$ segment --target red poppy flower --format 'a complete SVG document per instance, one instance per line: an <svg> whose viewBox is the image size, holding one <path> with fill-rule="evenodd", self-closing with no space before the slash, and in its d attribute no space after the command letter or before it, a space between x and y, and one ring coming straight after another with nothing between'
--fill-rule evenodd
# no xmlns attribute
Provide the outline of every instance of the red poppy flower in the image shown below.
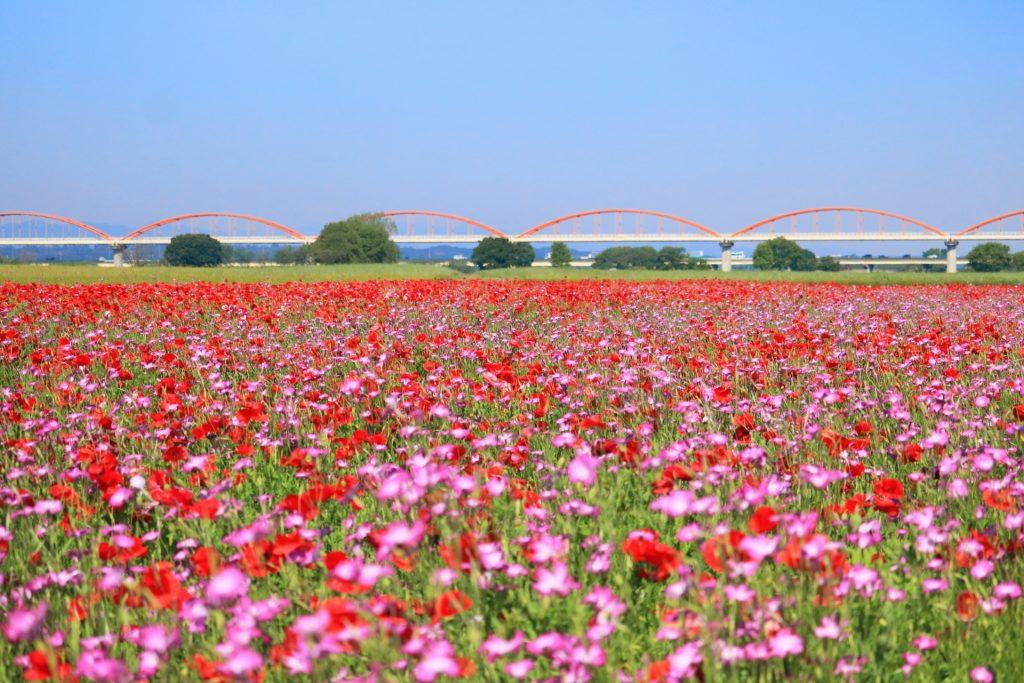
<svg viewBox="0 0 1024 683"><path fill-rule="evenodd" d="M980 601L976 595L969 591L962 591L956 599L956 612L958 617L963 621L973 621L976 617Z"/></svg>
<svg viewBox="0 0 1024 683"><path fill-rule="evenodd" d="M755 534L762 534L770 532L777 528L779 520L779 515L771 506L762 506L757 508L751 517L748 524L750 531Z"/></svg>

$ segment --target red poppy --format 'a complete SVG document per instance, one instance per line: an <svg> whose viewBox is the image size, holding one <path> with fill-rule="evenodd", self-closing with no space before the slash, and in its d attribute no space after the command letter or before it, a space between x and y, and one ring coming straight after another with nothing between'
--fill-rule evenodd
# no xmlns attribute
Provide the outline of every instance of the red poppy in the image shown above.
<svg viewBox="0 0 1024 683"><path fill-rule="evenodd" d="M895 479L889 478L884 478L875 483L874 488L874 493L873 504L876 509L892 517L898 515L902 499L904 495L904 488L901 482Z"/></svg>
<svg viewBox="0 0 1024 683"><path fill-rule="evenodd" d="M973 621L976 617L980 601L976 595L969 591L962 591L956 599L956 612L958 617L963 621Z"/></svg>
<svg viewBox="0 0 1024 683"><path fill-rule="evenodd" d="M725 561L730 558L742 558L743 553L738 550L738 546L745 536L741 531L732 530L727 533L707 540L702 545L702 554L709 567L717 572L723 572L725 568Z"/></svg>
<svg viewBox="0 0 1024 683"><path fill-rule="evenodd" d="M622 543L622 550L628 554L634 562L639 565L638 572L641 578L657 581L665 581L680 564L680 559L677 552L669 546L659 542L657 533L649 529L644 529L631 532L627 540Z"/></svg>
<svg viewBox="0 0 1024 683"><path fill-rule="evenodd" d="M49 652L42 650L33 650L28 656L29 667L22 672L25 681L49 681L72 682L77 683L79 677L73 674L71 665L64 663L59 653Z"/></svg>
<svg viewBox="0 0 1024 683"><path fill-rule="evenodd" d="M1016 502L1009 490L1005 489L994 491L990 489L986 489L982 494L982 499L985 505L993 509L1005 512L1014 512L1016 509Z"/></svg>
<svg viewBox="0 0 1024 683"><path fill-rule="evenodd" d="M775 509L769 506L762 506L757 508L751 517L748 524L751 533L758 534L762 534L770 532L777 528L779 521L779 516Z"/></svg>
<svg viewBox="0 0 1024 683"><path fill-rule="evenodd" d="M153 605L160 609L169 609L180 610L182 603L192 597L173 573L172 566L169 562L159 562L154 565L148 566L142 576L142 583L148 593Z"/></svg>
<svg viewBox="0 0 1024 683"><path fill-rule="evenodd" d="M192 554L192 561L198 576L206 578L211 576L220 566L221 560L215 548L206 546L201 546Z"/></svg>
<svg viewBox="0 0 1024 683"><path fill-rule="evenodd" d="M473 603L472 599L467 595L457 590L452 590L443 593L430 603L429 612L431 623L436 623L442 620L447 619L466 611L472 607Z"/></svg>

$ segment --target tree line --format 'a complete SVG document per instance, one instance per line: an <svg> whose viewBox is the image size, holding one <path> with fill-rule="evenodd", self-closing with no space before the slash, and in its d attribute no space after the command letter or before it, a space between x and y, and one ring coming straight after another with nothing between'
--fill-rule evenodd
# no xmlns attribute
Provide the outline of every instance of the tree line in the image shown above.
<svg viewBox="0 0 1024 683"><path fill-rule="evenodd" d="M395 227L392 221L381 214L367 213L326 224L314 242L296 248L284 247L274 252L273 261L283 264L308 264L393 263L400 260L399 248L392 238ZM709 268L706 259L688 254L682 247L667 246L662 248L617 246L598 252L591 266L598 269L697 270ZM206 234L190 234L173 237L164 253L164 261L172 266L213 266L231 262L247 262L256 258L253 253L224 244ZM752 264L757 270L839 271L839 260L830 256L818 257L811 251L784 237L777 237L758 244L752 255ZM485 237L474 247L470 262L460 266L464 270L528 267L537 259L533 245L500 237ZM1013 253L1006 244L990 242L975 245L966 256L970 270L979 272L1024 271L1024 251ZM572 253L564 242L553 242L548 257L553 267L571 266ZM925 257L945 258L945 250L934 248L924 252Z"/></svg>

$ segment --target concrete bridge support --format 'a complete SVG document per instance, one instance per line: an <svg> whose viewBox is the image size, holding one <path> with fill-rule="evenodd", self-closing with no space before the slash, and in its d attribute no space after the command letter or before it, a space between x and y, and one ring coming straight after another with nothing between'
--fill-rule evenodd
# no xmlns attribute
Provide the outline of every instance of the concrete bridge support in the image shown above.
<svg viewBox="0 0 1024 683"><path fill-rule="evenodd" d="M115 267L121 267L124 265L123 260L123 255L126 247L122 244L116 244L112 246L113 252L113 263Z"/></svg>
<svg viewBox="0 0 1024 683"><path fill-rule="evenodd" d="M728 240L724 240L720 242L720 244L722 250L721 255L721 261L720 270L723 272L728 272L732 270L732 249L734 246L734 242Z"/></svg>
<svg viewBox="0 0 1024 683"><path fill-rule="evenodd" d="M958 240L949 240L944 243L947 249L946 256L946 273L957 273L957 252Z"/></svg>

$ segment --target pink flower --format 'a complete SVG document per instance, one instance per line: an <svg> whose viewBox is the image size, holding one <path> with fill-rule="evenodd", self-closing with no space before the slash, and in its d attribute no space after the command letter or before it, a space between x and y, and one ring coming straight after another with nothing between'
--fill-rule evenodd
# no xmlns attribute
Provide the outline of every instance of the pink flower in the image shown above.
<svg viewBox="0 0 1024 683"><path fill-rule="evenodd" d="M801 654L804 650L803 642L799 635L786 627L777 632L769 641L769 645L771 653L774 657L783 658L790 655L796 655Z"/></svg>
<svg viewBox="0 0 1024 683"><path fill-rule="evenodd" d="M134 492L130 489L121 487L117 487L109 499L109 503L111 507L116 509L122 507L132 496Z"/></svg>
<svg viewBox="0 0 1024 683"><path fill-rule="evenodd" d="M555 562L550 569L543 567L538 568L535 581L533 585L534 589L543 596L548 596L555 593L564 597L580 586L569 573L566 564L562 562Z"/></svg>
<svg viewBox="0 0 1024 683"><path fill-rule="evenodd" d="M979 666L971 670L970 674L971 680L977 683L991 683L994 681L994 677L990 670L985 667Z"/></svg>
<svg viewBox="0 0 1024 683"><path fill-rule="evenodd" d="M914 639L913 643L915 647L922 651L927 651L933 649L938 646L938 641L932 637L925 635L921 635Z"/></svg>
<svg viewBox="0 0 1024 683"><path fill-rule="evenodd" d="M749 536L742 539L739 545L739 549L747 554L753 562L758 563L775 552L778 544L778 539L766 536Z"/></svg>
<svg viewBox="0 0 1024 683"><path fill-rule="evenodd" d="M263 657L255 651L245 646L233 646L225 656L225 660L218 668L238 678L242 678L247 674L258 669L263 666ZM219 645L218 650L223 654L222 649Z"/></svg>
<svg viewBox="0 0 1024 683"><path fill-rule="evenodd" d="M163 654L173 647L177 645L180 639L177 629L168 630L163 624L151 624L137 628L129 638L140 648L159 654Z"/></svg>
<svg viewBox="0 0 1024 683"><path fill-rule="evenodd" d="M485 654L489 662L492 662L498 658L509 654L516 651L522 646L524 639L524 633L518 630L512 638L505 640L494 634L490 635L481 645L479 651Z"/></svg>
<svg viewBox="0 0 1024 683"><path fill-rule="evenodd" d="M592 486L596 480L598 463L598 460L586 452L580 452L576 456L568 465L568 477L570 482L581 484L588 488Z"/></svg>
<svg viewBox="0 0 1024 683"><path fill-rule="evenodd" d="M1022 590L1020 586L1013 582L1005 582L996 585L994 589L994 595L1001 600L1011 600L1020 598L1022 594Z"/></svg>
<svg viewBox="0 0 1024 683"><path fill-rule="evenodd" d="M220 570L210 581L207 587L206 596L210 604L217 606L228 604L247 594L248 590L248 580L244 573L233 566L227 566Z"/></svg>
<svg viewBox="0 0 1024 683"><path fill-rule="evenodd" d="M694 500L694 496L691 491L676 489L667 495L659 497L650 504L650 509L660 512L672 518L681 517L691 513Z"/></svg>
<svg viewBox="0 0 1024 683"><path fill-rule="evenodd" d="M832 616L824 616L820 626L815 627L814 632L816 637L823 639L839 640L845 637L839 622L834 615Z"/></svg>
<svg viewBox="0 0 1024 683"><path fill-rule="evenodd" d="M982 559L977 562L971 570L971 575L978 580L983 580L992 574L995 568L994 563L989 560Z"/></svg>
<svg viewBox="0 0 1024 683"><path fill-rule="evenodd" d="M86 649L80 656L76 666L76 673L87 678L100 683L127 683L132 680L132 676L125 664L121 660L108 657L102 650L94 649Z"/></svg>
<svg viewBox="0 0 1024 683"><path fill-rule="evenodd" d="M458 663L454 658L454 650L448 641L431 642L425 649L422 657L414 669L414 678L420 683L432 683L439 675L456 676L459 671Z"/></svg>
<svg viewBox="0 0 1024 683"><path fill-rule="evenodd" d="M396 547L413 548L419 543L425 533L425 523L419 519L411 525L401 522L394 522L388 525L377 537L379 544L377 551L377 559L382 560L389 556Z"/></svg>
<svg viewBox="0 0 1024 683"><path fill-rule="evenodd" d="M734 602L745 603L750 602L758 594L745 584L738 585L726 585L723 590L726 599Z"/></svg>
<svg viewBox="0 0 1024 683"><path fill-rule="evenodd" d="M518 680L525 679L534 666L533 660L525 659L521 659L505 664L503 668L504 672L513 678Z"/></svg>
<svg viewBox="0 0 1024 683"><path fill-rule="evenodd" d="M41 602L36 607L29 609L17 608L8 613L7 618L2 628L5 637L12 642L19 642L32 640L39 635L43 623L48 613L48 606L47 602Z"/></svg>
<svg viewBox="0 0 1024 683"><path fill-rule="evenodd" d="M670 669L673 676L677 678L694 676L696 671L696 667L702 663L703 659L700 642L689 642L674 651L668 658Z"/></svg>

